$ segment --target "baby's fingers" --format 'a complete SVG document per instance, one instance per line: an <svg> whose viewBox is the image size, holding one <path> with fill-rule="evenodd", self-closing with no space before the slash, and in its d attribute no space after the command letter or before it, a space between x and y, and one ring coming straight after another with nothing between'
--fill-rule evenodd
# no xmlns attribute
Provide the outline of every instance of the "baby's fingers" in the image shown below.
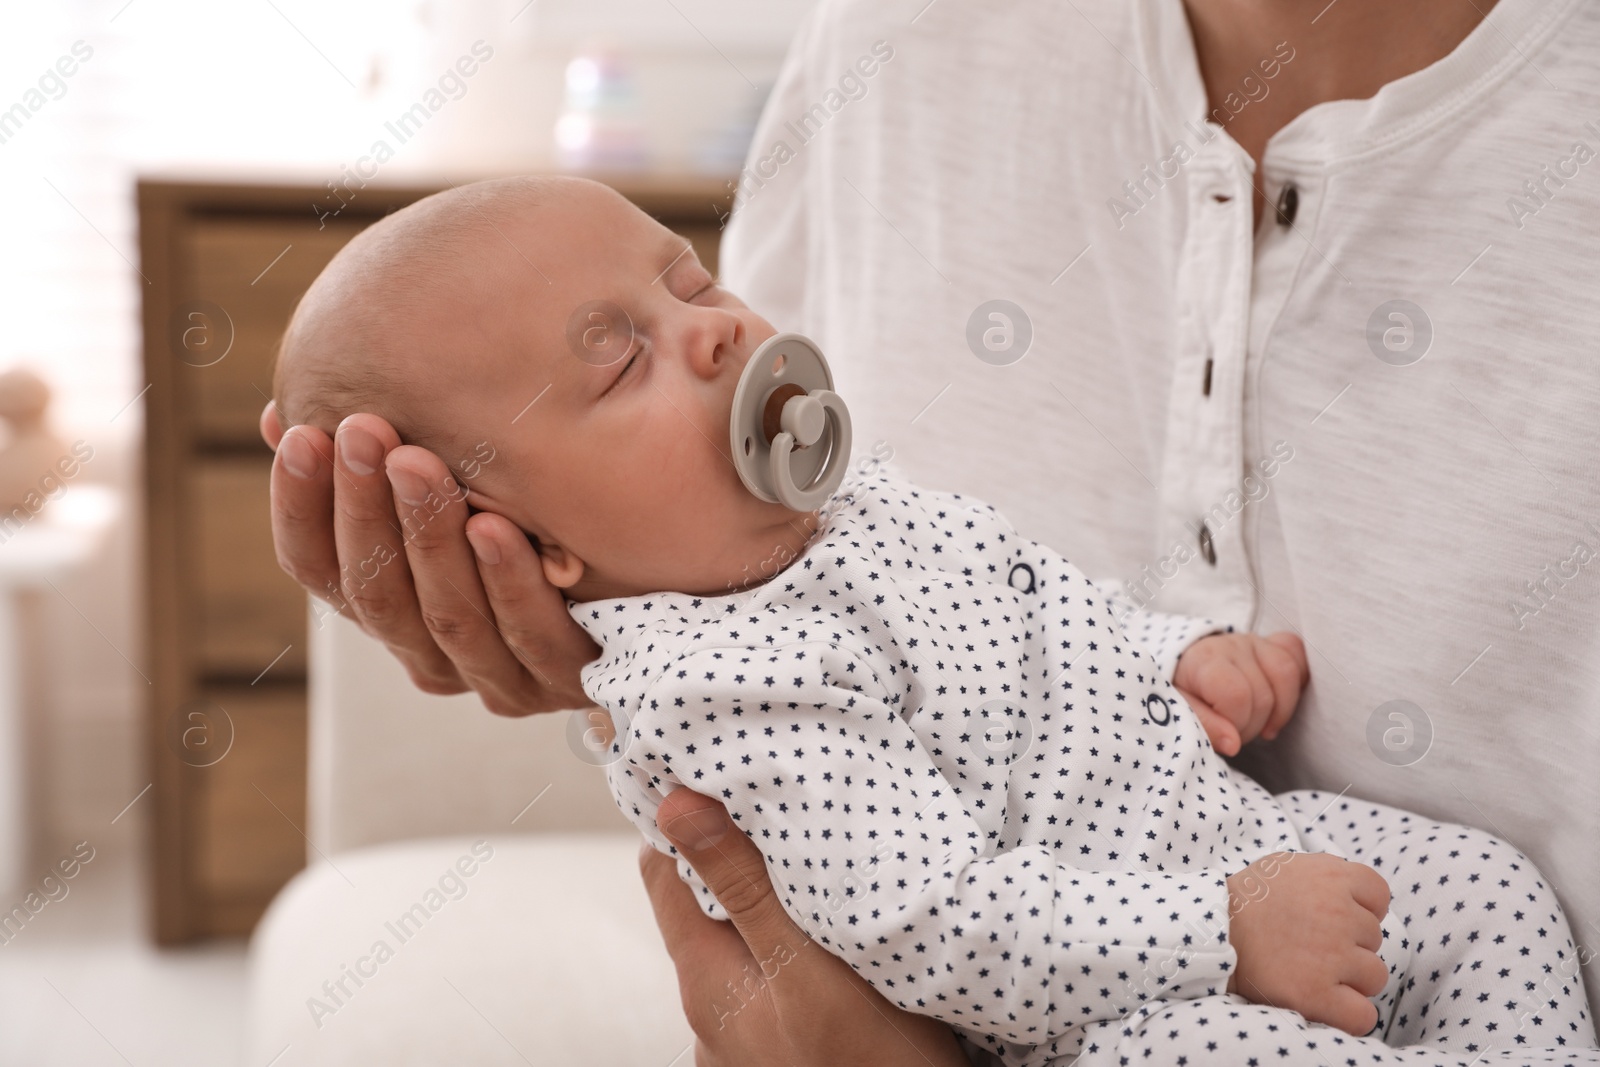
<svg viewBox="0 0 1600 1067"><path fill-rule="evenodd" d="M1340 977L1344 985L1367 997L1377 996L1382 991L1388 980L1388 970L1386 965L1376 953L1352 948L1350 958L1347 962L1345 971Z"/></svg>
<svg viewBox="0 0 1600 1067"><path fill-rule="evenodd" d="M1235 719L1240 725L1241 741L1252 740L1259 736L1274 711L1276 700L1274 687L1259 662L1256 653L1250 648L1242 648L1238 652L1235 668L1248 684L1250 693L1249 701L1244 707L1244 715Z"/></svg>
<svg viewBox="0 0 1600 1067"><path fill-rule="evenodd" d="M1335 1027L1357 1037L1364 1036L1372 1031L1378 1020L1377 1007L1361 993L1346 985L1337 985L1313 1015L1307 1015L1308 1019Z"/></svg>
<svg viewBox="0 0 1600 1067"><path fill-rule="evenodd" d="M1256 644L1256 658L1273 691L1274 699L1272 712L1262 731L1262 736L1269 740L1273 739L1293 715L1308 676L1307 661L1302 640L1291 632L1275 633Z"/></svg>
<svg viewBox="0 0 1600 1067"><path fill-rule="evenodd" d="M1351 906L1354 940L1355 944L1368 952L1377 953L1381 947L1383 940L1382 924L1380 919L1369 910L1352 902Z"/></svg>
<svg viewBox="0 0 1600 1067"><path fill-rule="evenodd" d="M1193 692L1220 715L1225 716L1237 726L1249 724L1257 696L1255 687L1248 673L1238 662L1238 649L1228 648L1223 654L1214 656L1201 663L1186 682L1185 694ZM1264 691L1268 689L1263 678L1260 683Z"/></svg>
<svg viewBox="0 0 1600 1067"><path fill-rule="evenodd" d="M1216 751L1225 756L1237 755L1242 743L1238 729L1229 719L1215 711L1211 706L1189 691L1179 688L1179 692L1194 710Z"/></svg>
<svg viewBox="0 0 1600 1067"><path fill-rule="evenodd" d="M1350 891L1356 902L1376 917L1382 919L1387 913L1391 897L1390 887L1385 879L1374 868L1362 863L1350 861L1347 868Z"/></svg>

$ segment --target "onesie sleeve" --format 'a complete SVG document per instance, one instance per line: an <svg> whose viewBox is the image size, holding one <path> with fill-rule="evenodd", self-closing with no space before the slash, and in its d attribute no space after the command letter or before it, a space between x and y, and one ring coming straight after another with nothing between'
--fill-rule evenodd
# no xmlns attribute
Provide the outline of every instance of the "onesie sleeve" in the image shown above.
<svg viewBox="0 0 1600 1067"><path fill-rule="evenodd" d="M1154 662L1158 676L1171 680L1175 673L1178 661L1189 646L1201 638L1212 634L1233 632L1233 626L1207 618L1165 613L1141 609L1119 589L1117 580L1103 579L1093 583L1105 600L1117 622L1131 638L1138 642Z"/></svg>
<svg viewBox="0 0 1600 1067"><path fill-rule="evenodd" d="M665 794L681 784L722 801L734 822L762 850L779 899L802 927L900 1007L1005 1041L1037 1045L1085 1023L1117 1017L1150 998L1184 999L1223 993L1237 956L1228 940L1229 892L1220 866L1169 873L1123 867L1078 869L1043 846L1024 846L985 856L985 835L967 802L983 804L981 789L958 797L923 743L897 712L866 660L831 643L813 641L776 647L698 649L677 659L649 687L631 725L626 757L641 786Z"/></svg>

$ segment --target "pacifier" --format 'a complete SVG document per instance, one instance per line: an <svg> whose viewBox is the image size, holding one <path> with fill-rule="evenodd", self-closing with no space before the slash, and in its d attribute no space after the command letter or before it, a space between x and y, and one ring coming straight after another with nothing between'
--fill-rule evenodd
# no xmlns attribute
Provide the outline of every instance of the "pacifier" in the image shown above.
<svg viewBox="0 0 1600 1067"><path fill-rule="evenodd" d="M833 390L833 381L827 362L815 344L802 335L790 333L773 336L752 354L742 373L734 395L730 423L730 439L734 463L743 484L758 498L800 511L818 509L841 484L851 456L851 422L846 404Z"/></svg>

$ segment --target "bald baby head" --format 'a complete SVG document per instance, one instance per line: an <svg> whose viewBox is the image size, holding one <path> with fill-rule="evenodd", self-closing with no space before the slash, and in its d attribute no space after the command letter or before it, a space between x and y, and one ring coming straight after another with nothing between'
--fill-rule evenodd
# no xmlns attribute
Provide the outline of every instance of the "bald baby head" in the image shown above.
<svg viewBox="0 0 1600 1067"><path fill-rule="evenodd" d="M512 326L509 311L539 297L549 281L533 263L551 260L538 246L541 215L596 198L623 199L605 186L576 178L519 177L475 183L433 195L377 222L352 239L328 265L299 302L280 346L273 383L280 424L311 423L331 435L345 416L362 410L384 417L405 441L443 454L473 432L454 418L447 419L437 399L493 378L497 360L527 345Z"/></svg>
<svg viewBox="0 0 1600 1067"><path fill-rule="evenodd" d="M453 483L437 484L417 471L424 459L378 443L404 535L432 520L462 488L467 507L506 519L534 541L546 581L575 601L669 589L708 594L743 586L774 549L807 537L815 516L750 493L729 457L731 414L743 372L753 352L777 330L716 281L689 242L602 184L571 178L491 181L432 197L371 227L343 249L302 299L283 342L276 386L282 417L334 433L347 416L362 411L387 420L405 443L422 446L453 468ZM337 453L355 477L375 458L358 428L346 426Z"/></svg>

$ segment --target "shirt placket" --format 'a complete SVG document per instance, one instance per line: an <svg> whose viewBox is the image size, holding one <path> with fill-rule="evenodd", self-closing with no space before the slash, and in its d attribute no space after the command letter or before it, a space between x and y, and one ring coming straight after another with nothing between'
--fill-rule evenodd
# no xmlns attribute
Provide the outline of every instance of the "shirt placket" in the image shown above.
<svg viewBox="0 0 1600 1067"><path fill-rule="evenodd" d="M1281 407L1275 412L1266 412L1272 431L1264 433L1259 387L1272 345L1274 329L1291 297L1303 283L1307 257L1322 257L1312 241L1319 209L1325 198L1321 169L1303 167L1290 172L1275 164L1270 147L1257 180L1266 198L1265 218L1254 236L1245 374L1241 410L1243 417L1241 441L1246 470L1254 468L1258 480L1275 477L1259 466L1271 455L1282 458L1280 449L1306 447L1312 422L1291 421ZM1250 620L1252 628L1260 624L1262 610L1275 620L1274 625L1293 625L1299 613L1291 600L1266 588L1259 564L1263 537L1275 539L1281 552L1281 532L1273 503L1267 506L1249 505L1238 524L1242 555L1249 569L1250 592L1256 603L1256 615Z"/></svg>
<svg viewBox="0 0 1600 1067"><path fill-rule="evenodd" d="M1165 610L1199 613L1240 628L1248 627L1255 610L1255 593L1243 539L1243 407L1250 322L1253 212L1250 158L1215 126L1207 125L1214 135L1189 165L1187 225L1178 266L1173 368L1161 482L1161 559L1145 579L1162 583L1158 602Z"/></svg>

